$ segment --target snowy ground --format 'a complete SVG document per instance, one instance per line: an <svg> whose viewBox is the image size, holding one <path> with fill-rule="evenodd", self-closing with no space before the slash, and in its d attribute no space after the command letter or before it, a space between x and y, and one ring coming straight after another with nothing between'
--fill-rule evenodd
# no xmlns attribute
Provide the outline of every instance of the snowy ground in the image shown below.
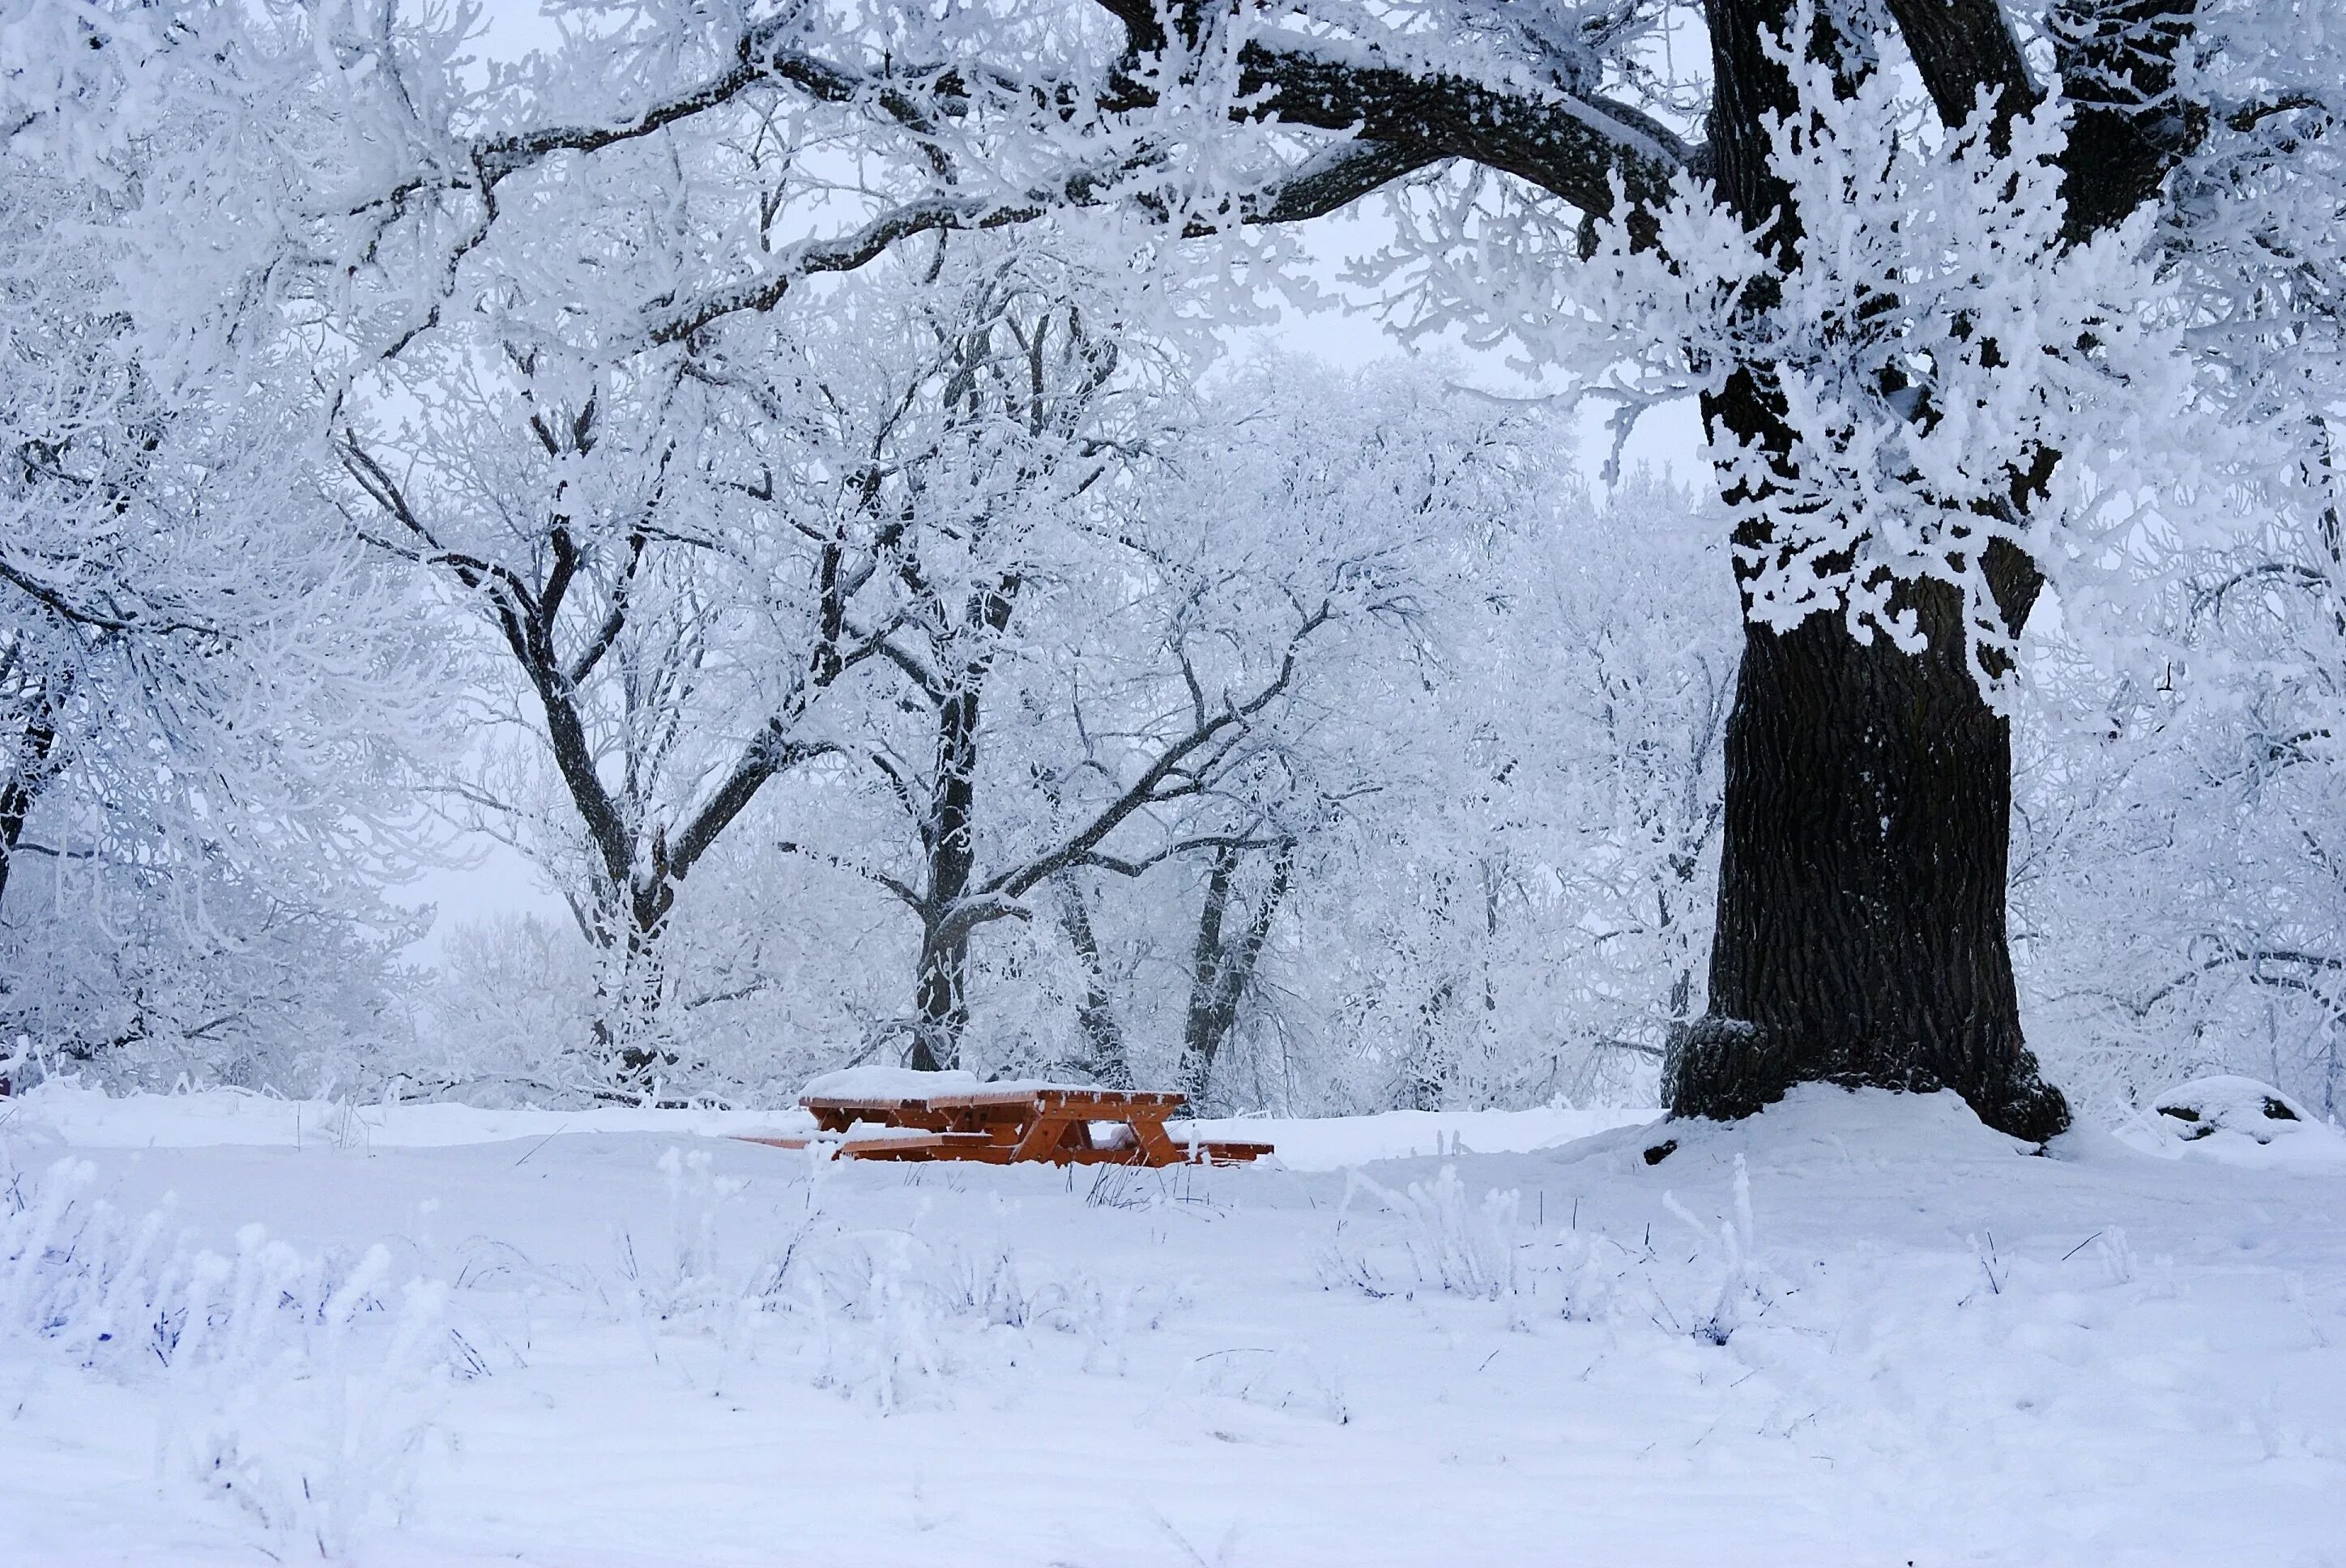
<svg viewBox="0 0 2346 1568"><path fill-rule="evenodd" d="M334 1554L365 1563L719 1564L2346 1563L2346 1139L2310 1125L2239 1161L2222 1137L2077 1134L2032 1158L1951 1100L1813 1090L1743 1125L1604 1129L1620 1112L1245 1124L1289 1151L1279 1167L1151 1173L831 1165L722 1137L773 1118L640 1112L346 1111L225 1095L117 1102L47 1089L5 1112L0 1241L0 1562L246 1563Z"/></svg>

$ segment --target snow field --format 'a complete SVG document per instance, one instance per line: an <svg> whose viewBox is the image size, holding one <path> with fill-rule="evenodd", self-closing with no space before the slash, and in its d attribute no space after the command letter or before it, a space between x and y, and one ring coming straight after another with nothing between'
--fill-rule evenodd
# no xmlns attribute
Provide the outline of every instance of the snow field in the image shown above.
<svg viewBox="0 0 2346 1568"><path fill-rule="evenodd" d="M1543 1149L1482 1153L1531 1123L1322 1125L1326 1147L1425 1149L1358 1168L1138 1171L832 1165L668 1125L524 1133L516 1112L473 1142L425 1137L395 1110L367 1137L231 1138L235 1115L158 1099L94 1104L44 1091L0 1135L15 1171L0 1239L0 1560L40 1564L341 1559L371 1563L2346 1563L2346 1168L2161 1157L2086 1133L2034 1158L1951 1100L1810 1089L1746 1125L1618 1128ZM1308 1162L1311 1130L1248 1123Z"/></svg>

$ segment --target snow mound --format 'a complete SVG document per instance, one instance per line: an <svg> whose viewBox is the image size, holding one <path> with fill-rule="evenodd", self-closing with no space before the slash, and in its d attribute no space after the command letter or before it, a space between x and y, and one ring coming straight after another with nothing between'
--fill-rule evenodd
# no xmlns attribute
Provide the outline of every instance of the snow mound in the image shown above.
<svg viewBox="0 0 2346 1568"><path fill-rule="evenodd" d="M2133 1145L2167 1157L2206 1159L2226 1164L2253 1166L2346 1164L2346 1135L2319 1120L2305 1105L2271 1085L2240 1075L2212 1075L2193 1080L2162 1092L2150 1102L2150 1114L2124 1135Z"/></svg>
<svg viewBox="0 0 2346 1568"><path fill-rule="evenodd" d="M1754 1167L1790 1170L1810 1165L1875 1166L1892 1170L2006 1164L2016 1156L2035 1154L2036 1145L1989 1128L1953 1091L1919 1094L1809 1083L1795 1086L1780 1101L1754 1115L1728 1123L1692 1117L1619 1129L1555 1147L1551 1157L1568 1164L1594 1159L1630 1168L1659 1167L1659 1175L1683 1182L1690 1166L1730 1170L1739 1156Z"/></svg>

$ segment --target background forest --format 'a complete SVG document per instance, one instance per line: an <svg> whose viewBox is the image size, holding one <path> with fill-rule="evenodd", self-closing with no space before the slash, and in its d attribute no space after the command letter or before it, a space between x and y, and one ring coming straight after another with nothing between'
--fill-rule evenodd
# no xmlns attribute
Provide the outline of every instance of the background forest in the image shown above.
<svg viewBox="0 0 2346 1568"><path fill-rule="evenodd" d="M627 7L566 7L566 47L513 65L473 56L478 17L384 10L311 24L342 76L311 74L291 19L245 33L229 91L144 97L18 71L0 229L0 1038L12 1084L69 1074L114 1087L230 1084L286 1094L571 1105L603 1099L764 1103L824 1069L870 1061L1182 1087L1214 1109L1303 1114L1651 1099L1672 1033L1704 1012L1727 724L1740 641L1726 523L1716 501L1578 450L1584 402L1477 393L1433 295L1474 296L1444 245L1507 212L1505 193L1419 183L1360 276L1385 279L1389 319L1432 351L1352 372L1259 351L1293 245L1277 231L1165 224L1164 196L882 239L833 266L808 233L868 194L854 137L783 92L744 92L697 127L556 154L483 132L467 146L502 203L469 230L388 176L437 158L417 127L619 111L688 27ZM2013 940L2030 1034L2053 1080L2104 1112L2195 1072L2247 1072L2334 1112L2346 980L2345 580L2322 403L2311 396L2300 503L2240 502L2229 533L2141 519L2099 538L2098 591L2053 596L2021 645L2011 869ZM484 834L512 848L567 913L426 929L400 890ZM754 304L678 305L740 255L790 259Z"/></svg>

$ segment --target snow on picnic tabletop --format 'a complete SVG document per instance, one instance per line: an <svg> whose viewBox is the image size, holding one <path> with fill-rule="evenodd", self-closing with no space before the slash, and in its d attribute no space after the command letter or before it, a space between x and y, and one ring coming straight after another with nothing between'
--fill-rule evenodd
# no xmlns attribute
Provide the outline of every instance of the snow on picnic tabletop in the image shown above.
<svg viewBox="0 0 2346 1568"><path fill-rule="evenodd" d="M864 1064L824 1073L807 1082L801 1092L803 1096L850 1099L922 1098L936 1095L970 1094L984 1087L974 1073L962 1070L924 1071L883 1064Z"/></svg>
<svg viewBox="0 0 2346 1568"><path fill-rule="evenodd" d="M2346 1564L2346 1169L2161 1158L2084 1130L2038 1157L1983 1126L1953 1098L1806 1089L1746 1123L1619 1126L1570 1141L1576 1112L1370 1119L1324 1129L1246 1120L1213 1127L1291 1149L1275 1166L1157 1171L834 1165L721 1137L752 1113L455 1113L459 1107L365 1108L365 1135L292 1138L291 1106L239 1096L102 1101L44 1089L11 1108L0 1151L26 1184L62 1153L94 1166L89 1191L133 1215L174 1195L173 1220L231 1256L243 1225L327 1258L388 1243L387 1306L411 1280L441 1281L459 1376L439 1375L420 1430L280 1356L270 1399L142 1366L87 1371L33 1325L0 1321L0 1563L233 1564L319 1555L309 1513L265 1518L240 1496L352 1498L346 1555L370 1565L950 1564L2138 1563ZM188 1432L243 1434L237 1487L185 1472ZM305 1410L346 1441L305 1451L290 1435Z"/></svg>

